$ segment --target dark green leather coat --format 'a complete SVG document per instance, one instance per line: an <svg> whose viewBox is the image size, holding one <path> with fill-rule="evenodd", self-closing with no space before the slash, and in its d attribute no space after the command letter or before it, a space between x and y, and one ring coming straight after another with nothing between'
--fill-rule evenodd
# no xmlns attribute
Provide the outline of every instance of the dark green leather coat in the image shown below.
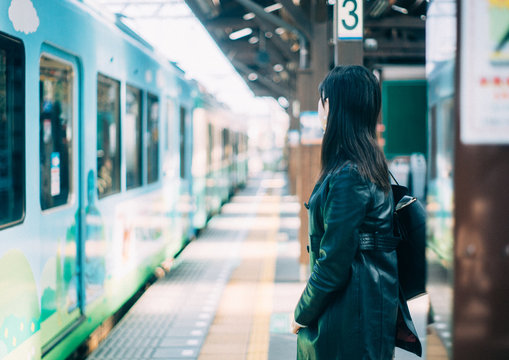
<svg viewBox="0 0 509 360"><path fill-rule="evenodd" d="M298 334L298 359L321 360L355 360L360 359L391 360L396 344L421 356L421 345L418 339L405 301L401 296L399 289L396 250L396 244L392 235L393 203L391 194L387 195L374 184L360 176L355 165L348 164L340 170L325 177L323 181L315 186L309 202L309 227L311 276L295 310L295 321L308 327L301 329Z"/></svg>

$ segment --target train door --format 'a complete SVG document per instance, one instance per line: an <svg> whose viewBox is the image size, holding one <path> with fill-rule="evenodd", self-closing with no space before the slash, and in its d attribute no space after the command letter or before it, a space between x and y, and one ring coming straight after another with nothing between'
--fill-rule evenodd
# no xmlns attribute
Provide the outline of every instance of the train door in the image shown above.
<svg viewBox="0 0 509 360"><path fill-rule="evenodd" d="M180 178L185 180L186 176L186 169L185 167L186 163L185 158L186 160L186 138L185 134L186 124L186 110L185 108L181 106L179 116L180 114L180 124L179 128L180 132Z"/></svg>
<svg viewBox="0 0 509 360"><path fill-rule="evenodd" d="M186 241L193 236L192 223L192 192L191 169L191 148L192 144L189 132L191 131L188 110L184 106L180 106L179 116L180 152L180 180L181 186L180 203L179 207L183 222L183 233Z"/></svg>
<svg viewBox="0 0 509 360"><path fill-rule="evenodd" d="M44 47L39 63L40 67L39 80L39 142L40 206L41 214L39 232L42 244L41 261L40 299L41 313L40 322L43 355L49 351L82 320L83 298L83 277L79 270L82 239L82 226L79 215L82 204L82 180L80 143L79 68L77 59L67 54L49 47Z"/></svg>
<svg viewBox="0 0 509 360"><path fill-rule="evenodd" d="M196 229L203 229L205 226L207 221L206 202L206 187L207 165L207 158L206 154L207 150L207 110L202 107L198 107L193 110L192 121L193 134L192 149L192 161L191 170L193 185L193 197L195 206L193 226Z"/></svg>
<svg viewBox="0 0 509 360"><path fill-rule="evenodd" d="M168 222L168 232L167 239L169 243L169 254L173 254L180 250L180 241L182 237L177 213L177 209L179 197L179 173L178 148L179 144L178 139L179 134L178 129L178 123L176 114L178 109L174 99L168 97L166 100L166 116L163 117L164 136L163 157L163 176L165 200L164 201L168 214L167 218Z"/></svg>

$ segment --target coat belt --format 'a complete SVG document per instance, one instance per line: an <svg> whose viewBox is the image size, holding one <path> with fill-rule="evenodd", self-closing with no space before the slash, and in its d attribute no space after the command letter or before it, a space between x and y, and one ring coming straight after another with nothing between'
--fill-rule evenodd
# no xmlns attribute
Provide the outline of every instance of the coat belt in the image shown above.
<svg viewBox="0 0 509 360"><path fill-rule="evenodd" d="M359 246L360 250L372 250L387 251L391 251L396 249L400 240L399 238L391 236L382 236L374 234L368 233L360 233L359 236Z"/></svg>

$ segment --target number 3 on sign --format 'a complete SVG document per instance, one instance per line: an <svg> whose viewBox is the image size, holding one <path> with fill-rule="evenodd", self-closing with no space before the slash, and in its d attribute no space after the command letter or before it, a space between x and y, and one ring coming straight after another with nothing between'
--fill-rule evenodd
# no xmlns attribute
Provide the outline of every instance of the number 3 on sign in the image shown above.
<svg viewBox="0 0 509 360"><path fill-rule="evenodd" d="M363 36L363 0L337 0L338 18L338 38L341 40L360 40Z"/></svg>

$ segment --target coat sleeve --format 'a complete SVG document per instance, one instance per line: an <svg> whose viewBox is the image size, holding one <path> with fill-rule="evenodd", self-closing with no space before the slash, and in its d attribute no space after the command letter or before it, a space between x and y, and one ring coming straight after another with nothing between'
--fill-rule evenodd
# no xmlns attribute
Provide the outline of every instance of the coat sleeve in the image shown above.
<svg viewBox="0 0 509 360"><path fill-rule="evenodd" d="M310 277L297 305L294 313L295 321L306 326L318 319L325 309L329 301L331 295L345 288L350 278L351 266L358 247L358 238L356 234L365 217L367 206L370 198L369 193L369 188L366 181L362 179L357 170L346 167L337 174L333 175L329 183L329 192L323 209L324 233L320 243L319 255L313 267Z"/></svg>

